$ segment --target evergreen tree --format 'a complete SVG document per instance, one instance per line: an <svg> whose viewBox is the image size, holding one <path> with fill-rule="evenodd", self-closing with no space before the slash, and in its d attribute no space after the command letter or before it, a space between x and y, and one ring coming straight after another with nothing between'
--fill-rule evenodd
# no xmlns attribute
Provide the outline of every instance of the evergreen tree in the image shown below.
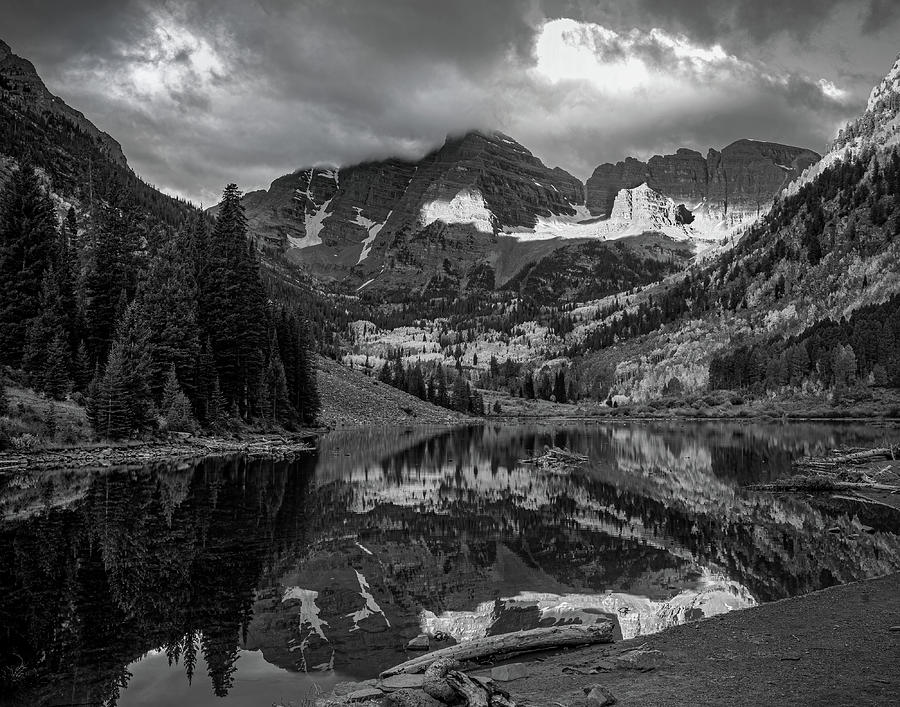
<svg viewBox="0 0 900 707"><path fill-rule="evenodd" d="M115 342L110 352L102 378L93 380L89 388L88 417L97 434L103 438L118 439L128 436L134 427L131 406L129 402L129 391L127 363L124 347L120 342Z"/></svg>
<svg viewBox="0 0 900 707"><path fill-rule="evenodd" d="M53 440L56 436L58 428L57 410L55 405L52 401L47 407L44 415L43 424L43 433L46 438Z"/></svg>
<svg viewBox="0 0 900 707"><path fill-rule="evenodd" d="M279 351L285 374L289 404L298 415L302 424L313 424L318 416L320 405L316 377L314 343L308 323L282 307L275 317Z"/></svg>
<svg viewBox="0 0 900 707"><path fill-rule="evenodd" d="M170 369L174 366L179 380L189 394L197 398L197 390L193 383L200 344L196 308L197 293L192 270L192 263L184 258L180 252L175 238L167 238L156 252L146 273L139 286L136 299L143 328L148 331L151 359L151 390L155 400L160 400Z"/></svg>
<svg viewBox="0 0 900 707"><path fill-rule="evenodd" d="M182 388L176 373L174 363L170 368L164 388L161 407L167 430L181 432L193 432L196 428L196 423L190 403Z"/></svg>
<svg viewBox="0 0 900 707"><path fill-rule="evenodd" d="M530 372L526 372L525 376L524 387L524 398L531 400L535 399L535 392L533 378L532 374Z"/></svg>
<svg viewBox="0 0 900 707"><path fill-rule="evenodd" d="M411 367L408 372L410 380L407 392L423 400L427 399L427 392L423 372L420 364L417 362L415 366Z"/></svg>
<svg viewBox="0 0 900 707"><path fill-rule="evenodd" d="M442 365L438 364L437 370L435 376L436 381L435 386L435 395L434 404L443 407L450 407L450 401L448 395L446 375Z"/></svg>
<svg viewBox="0 0 900 707"><path fill-rule="evenodd" d="M457 376L453 383L451 391L451 398L452 408L458 412L463 413L469 412L470 408L470 398L468 385L462 376Z"/></svg>
<svg viewBox="0 0 900 707"><path fill-rule="evenodd" d="M41 374L43 392L55 399L63 400L72 386L70 372L72 364L68 340L61 331L54 338L50 344Z"/></svg>
<svg viewBox="0 0 900 707"><path fill-rule="evenodd" d="M17 366L21 363L29 323L39 312L42 283L46 272L52 263L57 224L52 204L33 168L27 164L14 171L0 192L0 294L0 363Z"/></svg>
<svg viewBox="0 0 900 707"><path fill-rule="evenodd" d="M222 395L217 374L213 379L207 400L206 413L206 420L208 424L215 426L224 422L227 417L227 402Z"/></svg>
<svg viewBox="0 0 900 707"><path fill-rule="evenodd" d="M92 386L89 415L95 424L95 429L100 436L115 439L124 437L145 424L148 419L152 405L150 386L150 357L149 336L138 318L136 305L132 304L126 310L117 330L102 378Z"/></svg>
<svg viewBox="0 0 900 707"><path fill-rule="evenodd" d="M567 403L566 389L565 374L563 370L561 370L556 373L554 384L554 395L557 403Z"/></svg>
<svg viewBox="0 0 900 707"><path fill-rule="evenodd" d="M385 360L380 369L378 375L378 380L383 383L389 385L393 385L394 381L393 376L392 367L389 360Z"/></svg>
<svg viewBox="0 0 900 707"><path fill-rule="evenodd" d="M288 388L284 368L274 335L273 335L267 358L267 363L263 379L264 391L262 398L265 404L262 410L264 418L274 425L281 418L285 417L291 407L288 398Z"/></svg>
<svg viewBox="0 0 900 707"><path fill-rule="evenodd" d="M72 364L67 319L59 289L59 280L55 274L54 268L50 266L45 272L42 285L39 314L30 321L26 335L26 345L23 353L22 366L28 372L35 389L55 396L64 394L71 376ZM47 381L47 375L53 380L52 386L54 392L50 392Z"/></svg>
<svg viewBox="0 0 900 707"><path fill-rule="evenodd" d="M832 367L834 378L835 391L842 392L854 382L857 371L857 358L853 349L851 346L843 346L839 344L834 350Z"/></svg>
<svg viewBox="0 0 900 707"><path fill-rule="evenodd" d="M76 390L84 392L87 390L93 375L93 370L87 348L83 340L78 343L73 369L74 386Z"/></svg>
<svg viewBox="0 0 900 707"><path fill-rule="evenodd" d="M265 362L263 354L266 316L266 302L255 254L247 239L247 223L240 192L235 184L229 184L225 189L213 232L205 246L206 265L200 274L200 322L212 344L223 395L245 419L253 414Z"/></svg>
<svg viewBox="0 0 900 707"><path fill-rule="evenodd" d="M120 320L127 304L135 295L138 278L138 270L143 260L144 227L140 216L127 196L116 195L116 201L99 211L92 226L87 267L83 280L85 319L85 338L92 361L103 361L115 334L116 322Z"/></svg>

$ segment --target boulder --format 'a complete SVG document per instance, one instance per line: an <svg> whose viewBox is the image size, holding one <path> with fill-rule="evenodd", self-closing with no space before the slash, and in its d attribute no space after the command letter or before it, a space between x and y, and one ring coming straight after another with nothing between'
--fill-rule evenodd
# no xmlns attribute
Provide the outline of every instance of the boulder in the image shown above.
<svg viewBox="0 0 900 707"><path fill-rule="evenodd" d="M627 651L612 658L612 662L615 667L619 669L623 669L643 671L648 671L660 666L664 658L662 652L656 649L646 649L640 648Z"/></svg>
<svg viewBox="0 0 900 707"><path fill-rule="evenodd" d="M350 693L345 696L345 701L351 704L358 703L363 703L380 699L384 694L381 690L371 687L367 687Z"/></svg>
<svg viewBox="0 0 900 707"><path fill-rule="evenodd" d="M388 677L380 681L379 687L386 692L391 692L402 689L415 689L422 688L425 680L424 674L400 674Z"/></svg>
<svg viewBox="0 0 900 707"><path fill-rule="evenodd" d="M586 698L583 702L586 707L605 707L616 704L617 700L610 690L601 684L595 684L585 687Z"/></svg>
<svg viewBox="0 0 900 707"><path fill-rule="evenodd" d="M403 689L388 694L384 699L382 704L386 707L444 707L443 703L435 699L419 690Z"/></svg>
<svg viewBox="0 0 900 707"><path fill-rule="evenodd" d="M527 676L529 672L528 666L523 663L513 663L494 667L491 671L491 679L502 682L506 682L516 680Z"/></svg>
<svg viewBox="0 0 900 707"><path fill-rule="evenodd" d="M408 642L407 646L407 650L416 651L428 651L430 647L430 641L428 636L424 634L420 634Z"/></svg>

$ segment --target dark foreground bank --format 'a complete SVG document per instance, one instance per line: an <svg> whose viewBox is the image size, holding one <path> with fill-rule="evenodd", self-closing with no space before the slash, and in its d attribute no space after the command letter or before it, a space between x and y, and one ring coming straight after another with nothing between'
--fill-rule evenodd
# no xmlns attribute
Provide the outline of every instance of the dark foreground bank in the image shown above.
<svg viewBox="0 0 900 707"><path fill-rule="evenodd" d="M885 577L846 585L682 625L656 634L617 643L569 650L549 655L522 656L512 662L513 668L493 673L497 676L518 676L501 684L517 705L570 707L613 703L586 696L605 694L619 705L889 705L900 700L900 572ZM466 671L473 677L490 677L491 669L482 667ZM393 695L386 695L367 704L394 704Z"/></svg>

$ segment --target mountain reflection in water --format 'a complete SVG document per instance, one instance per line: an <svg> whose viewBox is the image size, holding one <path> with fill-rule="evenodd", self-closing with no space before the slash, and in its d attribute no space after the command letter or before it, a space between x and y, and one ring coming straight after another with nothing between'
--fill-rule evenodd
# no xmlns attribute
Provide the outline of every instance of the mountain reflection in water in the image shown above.
<svg viewBox="0 0 900 707"><path fill-rule="evenodd" d="M634 424L341 431L323 437L318 450L290 463L221 459L189 464L0 477L0 704L219 704L300 700L315 686L327 690L338 679L365 679L405 657L404 644L419 632L456 640L563 622L589 622L613 614L626 638L686 621L900 569L900 512L882 506L839 499L803 499L746 492L741 485L786 474L792 458L847 444L881 443L895 431L847 425ZM589 467L575 474L543 473L519 462L549 444L589 455Z"/></svg>

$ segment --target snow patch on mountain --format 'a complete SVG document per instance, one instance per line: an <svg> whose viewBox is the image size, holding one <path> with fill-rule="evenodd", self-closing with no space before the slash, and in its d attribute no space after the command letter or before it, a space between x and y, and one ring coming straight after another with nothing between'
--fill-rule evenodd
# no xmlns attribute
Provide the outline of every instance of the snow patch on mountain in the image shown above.
<svg viewBox="0 0 900 707"><path fill-rule="evenodd" d="M371 616L381 616L384 620L387 627L391 626L390 622L380 607L372 593L369 585L364 575L354 569L360 588L360 596L365 600L365 605L361 609L346 615L353 620L353 627L349 629L352 632L358 630L360 622Z"/></svg>
<svg viewBox="0 0 900 707"><path fill-rule="evenodd" d="M494 230L495 215L488 209L480 190L474 188L460 190L450 201L439 199L428 202L421 207L420 216L421 225L426 226L436 221L440 221L446 224L472 224L479 232L492 234Z"/></svg>
<svg viewBox="0 0 900 707"><path fill-rule="evenodd" d="M332 201L333 197L317 208L316 212L311 215L307 214L305 221L305 234L303 238L298 238L289 236L288 240L292 248L302 249L322 244L320 234L324 227L324 221L330 215L328 210Z"/></svg>
<svg viewBox="0 0 900 707"><path fill-rule="evenodd" d="M754 606L758 603L746 587L706 568L700 568L701 575L696 587L683 590L666 600L655 600L647 597L620 592L610 592L599 594L557 594L525 591L511 597L481 603L472 611L449 611L438 614L425 610L420 613L420 627L423 633L431 635L442 632L461 642L487 636L493 623L498 620L504 611L519 608L536 607L540 614L540 625L579 623L590 624L598 619L598 612L617 614L623 638L627 640L639 636L655 633L700 617L708 617Z"/></svg>
<svg viewBox="0 0 900 707"><path fill-rule="evenodd" d="M316 634L324 640L328 640L323 629L329 625L320 616L320 610L316 603L318 592L296 586L287 587L282 597L282 603L296 600L300 600L299 626L300 630L307 629L307 635L303 642L291 648L291 650L302 650L308 641L308 635Z"/></svg>
<svg viewBox="0 0 900 707"><path fill-rule="evenodd" d="M384 225L390 218L393 212L388 213L383 223L375 222L361 216L358 210L355 222L367 229L368 233L367 237L362 242L362 249L356 265L361 264L369 255L372 246L376 238L382 229Z"/></svg>
<svg viewBox="0 0 900 707"><path fill-rule="evenodd" d="M637 187L620 190L615 198L613 209L608 219L593 217L585 205L574 206L575 216L555 215L548 217L539 216L535 228L506 228L502 235L512 237L522 241L533 241L555 239L586 239L613 240L650 232L663 233L674 240L707 243L720 240L727 236L728 231L723 224L702 219L695 225L680 225L677 220L677 206L673 200L657 192L644 183Z"/></svg>

